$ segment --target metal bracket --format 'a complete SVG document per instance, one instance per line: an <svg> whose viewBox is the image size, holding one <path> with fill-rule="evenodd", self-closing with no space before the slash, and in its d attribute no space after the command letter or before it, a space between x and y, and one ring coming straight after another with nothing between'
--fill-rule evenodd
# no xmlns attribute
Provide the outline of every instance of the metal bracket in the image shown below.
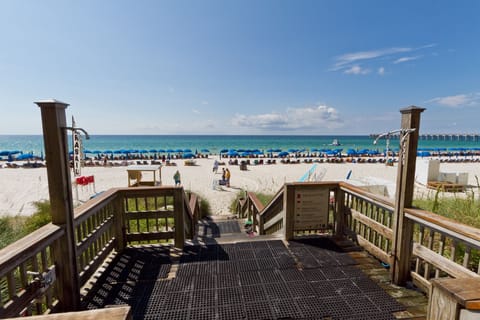
<svg viewBox="0 0 480 320"><path fill-rule="evenodd" d="M55 266L50 267L47 272L40 273L42 272L31 271L27 271L27 275L31 275L33 279L28 285L37 286L45 290L49 287L55 282L56 278Z"/></svg>

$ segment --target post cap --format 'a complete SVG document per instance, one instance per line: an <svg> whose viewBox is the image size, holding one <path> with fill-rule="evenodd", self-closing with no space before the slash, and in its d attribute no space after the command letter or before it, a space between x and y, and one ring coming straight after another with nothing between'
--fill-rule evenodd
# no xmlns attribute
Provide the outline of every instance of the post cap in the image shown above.
<svg viewBox="0 0 480 320"><path fill-rule="evenodd" d="M33 103L37 104L40 107L54 107L65 108L69 106L69 104L55 99L47 99L43 100L40 100Z"/></svg>
<svg viewBox="0 0 480 320"><path fill-rule="evenodd" d="M415 106L411 106L400 109L400 112L403 114L416 112L420 113L426 110L426 108L423 108Z"/></svg>

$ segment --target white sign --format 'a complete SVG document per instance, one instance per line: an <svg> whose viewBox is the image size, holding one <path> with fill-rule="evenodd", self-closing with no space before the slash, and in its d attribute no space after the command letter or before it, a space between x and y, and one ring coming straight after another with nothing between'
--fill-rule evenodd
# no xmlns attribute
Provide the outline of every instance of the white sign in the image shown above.
<svg viewBox="0 0 480 320"><path fill-rule="evenodd" d="M295 193L294 220L294 231L324 229L327 227L329 210L329 189L309 190L296 189Z"/></svg>
<svg viewBox="0 0 480 320"><path fill-rule="evenodd" d="M81 174L81 169L82 149L82 143L80 133L76 132L78 131L73 131L72 138L73 136L73 168L74 176L80 176Z"/></svg>

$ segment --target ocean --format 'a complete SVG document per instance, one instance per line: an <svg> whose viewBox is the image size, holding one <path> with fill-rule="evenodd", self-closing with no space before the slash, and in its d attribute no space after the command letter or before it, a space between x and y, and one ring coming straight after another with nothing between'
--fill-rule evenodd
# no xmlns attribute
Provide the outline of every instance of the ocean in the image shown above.
<svg viewBox="0 0 480 320"><path fill-rule="evenodd" d="M330 135L311 136L307 135L295 135L291 136L281 135L92 135L89 140L84 140L84 149L92 151L112 151L124 149L148 150L169 149L189 149L193 152L200 151L207 148L211 154L217 154L223 149L258 149L265 152L269 149L280 149L284 151L291 149L303 149L307 150L318 149L341 149L345 151L349 149L367 149L384 151L386 142L383 138L374 146L372 138L368 136ZM24 153L32 153L37 156L44 155L43 135L0 135L0 151L20 151ZM459 141L419 140L419 148L480 148L480 141ZM399 141L391 138L390 143L390 149L398 148ZM330 146L334 139L338 140L341 146ZM71 137L69 142L71 150Z"/></svg>

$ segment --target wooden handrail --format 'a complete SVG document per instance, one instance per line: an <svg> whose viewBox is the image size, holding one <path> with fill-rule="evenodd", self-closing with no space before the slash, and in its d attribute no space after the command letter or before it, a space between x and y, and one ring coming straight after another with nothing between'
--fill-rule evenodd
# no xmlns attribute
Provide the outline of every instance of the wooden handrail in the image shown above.
<svg viewBox="0 0 480 320"><path fill-rule="evenodd" d="M466 242L468 242L474 245L480 249L480 229L478 229L446 217L444 217L434 213L419 209L406 208L405 211L408 218L414 221L428 226L434 228L439 231L452 235Z"/></svg>
<svg viewBox="0 0 480 320"><path fill-rule="evenodd" d="M248 192L247 195L247 196L257 211L257 212L261 212L264 208L264 207L263 203L259 200L256 194L252 192Z"/></svg>
<svg viewBox="0 0 480 320"><path fill-rule="evenodd" d="M60 227L49 223L15 242L0 250L0 276L2 276L20 264L24 262L48 246L64 234L64 230Z"/></svg>
<svg viewBox="0 0 480 320"><path fill-rule="evenodd" d="M369 202L389 210L394 211L394 204L391 199L373 194L361 188L357 187L345 182L339 182L338 185L342 191L346 191L360 197L368 199Z"/></svg>
<svg viewBox="0 0 480 320"><path fill-rule="evenodd" d="M87 219L93 214L104 207L109 204L109 202L117 197L117 192L119 189L112 188L102 193L96 197L82 204L74 209L74 220L75 226Z"/></svg>

